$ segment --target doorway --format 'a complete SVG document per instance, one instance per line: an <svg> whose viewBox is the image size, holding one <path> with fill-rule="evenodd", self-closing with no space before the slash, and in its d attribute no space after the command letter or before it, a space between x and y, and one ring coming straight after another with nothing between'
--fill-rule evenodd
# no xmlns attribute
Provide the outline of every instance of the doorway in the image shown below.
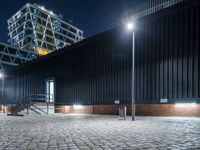
<svg viewBox="0 0 200 150"><path fill-rule="evenodd" d="M46 90L47 98L49 103L54 103L55 95L54 83L54 79L49 79L47 80L46 81Z"/></svg>

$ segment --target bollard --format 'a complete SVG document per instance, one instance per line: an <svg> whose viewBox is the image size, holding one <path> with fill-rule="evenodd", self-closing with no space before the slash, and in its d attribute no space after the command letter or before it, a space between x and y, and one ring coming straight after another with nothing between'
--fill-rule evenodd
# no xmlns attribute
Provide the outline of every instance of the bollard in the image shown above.
<svg viewBox="0 0 200 150"><path fill-rule="evenodd" d="M135 121L135 100L132 100L132 121Z"/></svg>
<svg viewBox="0 0 200 150"><path fill-rule="evenodd" d="M121 107L123 106L119 107L119 119L123 119L126 120L126 115L127 111L126 107Z"/></svg>

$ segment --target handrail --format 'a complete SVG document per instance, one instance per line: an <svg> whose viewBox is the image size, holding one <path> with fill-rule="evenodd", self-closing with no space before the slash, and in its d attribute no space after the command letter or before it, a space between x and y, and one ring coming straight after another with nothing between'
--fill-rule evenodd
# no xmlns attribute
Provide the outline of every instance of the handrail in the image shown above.
<svg viewBox="0 0 200 150"><path fill-rule="evenodd" d="M32 106L43 112L48 114L49 112L49 108L50 98L54 98L54 95L52 94L47 94L49 93L45 94L39 93L35 94L31 93L26 96L21 97L15 100L11 101L11 106L13 107L14 105L14 103L17 108L12 110L12 112L16 114L21 110L23 109L27 109L27 115L29 112L30 106ZM38 102L43 102L45 103L47 108L47 112L46 112L43 110L34 105L34 101L35 103Z"/></svg>

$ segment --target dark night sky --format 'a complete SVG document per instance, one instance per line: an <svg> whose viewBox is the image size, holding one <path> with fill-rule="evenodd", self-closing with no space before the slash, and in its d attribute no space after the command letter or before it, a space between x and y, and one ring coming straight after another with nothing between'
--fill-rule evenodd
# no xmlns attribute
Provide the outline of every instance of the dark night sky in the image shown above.
<svg viewBox="0 0 200 150"><path fill-rule="evenodd" d="M84 31L84 36L87 37L91 36L114 27L120 24L122 19L121 17L121 13L125 11L127 9L132 7L145 0L28 0L30 1L24 0L3 0L1 1L0 10L0 41L7 42L8 38L7 33L8 33L7 24L7 19L13 15L15 13L24 5L28 2L32 3L36 3L44 6L48 9L51 10L57 14L61 13L63 16L65 21L70 22L68 21L73 20L73 24Z"/></svg>

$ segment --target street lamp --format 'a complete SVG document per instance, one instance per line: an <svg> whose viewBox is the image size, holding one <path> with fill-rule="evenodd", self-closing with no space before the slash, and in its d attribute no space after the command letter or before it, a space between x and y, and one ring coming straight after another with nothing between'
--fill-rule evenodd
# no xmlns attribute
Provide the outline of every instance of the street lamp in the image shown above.
<svg viewBox="0 0 200 150"><path fill-rule="evenodd" d="M130 22L126 23L126 26L127 30L132 32L132 78L131 87L131 91L132 107L132 119L134 122L135 118L135 102L134 87L135 89L134 84L134 80L135 64L135 32L134 34L135 24L133 22Z"/></svg>
<svg viewBox="0 0 200 150"><path fill-rule="evenodd" d="M2 88L1 99L1 103L3 103L4 99L3 101L4 95L3 97L4 93L4 75L1 71L0 73L0 78L2 81ZM3 111L4 107L3 105L2 110L4 113L4 109Z"/></svg>
<svg viewBox="0 0 200 150"><path fill-rule="evenodd" d="M3 78L3 73L0 72L0 78Z"/></svg>
<svg viewBox="0 0 200 150"><path fill-rule="evenodd" d="M129 21L126 25L127 29L129 30L133 30L134 28L134 23L130 22Z"/></svg>

